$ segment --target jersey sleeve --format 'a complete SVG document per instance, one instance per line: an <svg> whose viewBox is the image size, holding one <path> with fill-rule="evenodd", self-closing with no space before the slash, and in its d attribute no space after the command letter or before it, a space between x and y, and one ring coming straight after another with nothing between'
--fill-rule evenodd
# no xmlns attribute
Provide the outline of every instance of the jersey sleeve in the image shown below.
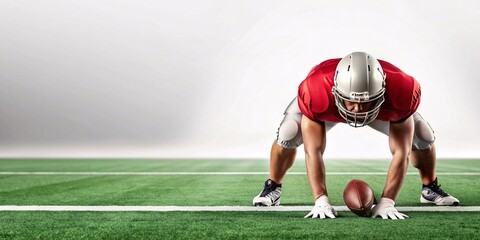
<svg viewBox="0 0 480 240"><path fill-rule="evenodd" d="M326 115L331 116L325 112L327 112L332 102L333 96L331 92L333 81L332 79L337 65L340 59L331 59L323 62L312 68L304 81L299 85L297 98L299 107L303 115L313 121L319 122L328 121L325 117Z"/></svg>
<svg viewBox="0 0 480 240"><path fill-rule="evenodd" d="M298 89L298 97L297 95L298 105L303 115L310 119L314 121L314 116L311 110L311 97L309 91L308 92L307 80L304 80L300 85Z"/></svg>
<svg viewBox="0 0 480 240"><path fill-rule="evenodd" d="M410 105L408 109L409 110L404 111L404 113L401 119L397 121L393 121L393 123L400 123L405 121L406 120L416 112L420 104L421 98L421 88L419 83L414 79L413 80L414 82Z"/></svg>
<svg viewBox="0 0 480 240"><path fill-rule="evenodd" d="M330 101L329 99L327 86L317 77L313 77L309 77L300 84L298 91L298 101L299 107L303 115L309 118L310 120L318 122L322 122L322 120L318 117L322 114L328 109Z"/></svg>
<svg viewBox="0 0 480 240"><path fill-rule="evenodd" d="M416 112L420 104L421 96L421 89L420 85L415 78L407 74L392 64L383 60L379 60L386 75L386 88L384 108L380 111L385 110L381 120L388 121L395 123L399 123L404 121Z"/></svg>

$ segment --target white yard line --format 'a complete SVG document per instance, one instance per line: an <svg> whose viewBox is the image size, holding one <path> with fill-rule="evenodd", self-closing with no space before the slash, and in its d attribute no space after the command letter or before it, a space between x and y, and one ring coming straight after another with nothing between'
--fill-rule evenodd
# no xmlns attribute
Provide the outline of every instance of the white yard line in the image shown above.
<svg viewBox="0 0 480 240"><path fill-rule="evenodd" d="M0 172L0 175L268 175L268 172ZM327 170L327 175L386 175L386 171L384 172L328 172ZM464 176L479 176L480 172L437 172L437 175ZM293 175L306 175L306 172L289 172L286 174ZM418 175L418 172L408 172L407 175Z"/></svg>
<svg viewBox="0 0 480 240"><path fill-rule="evenodd" d="M289 206L267 207L239 206L24 206L8 205L6 206L0 206L0 211L82 211L105 212L169 212L173 211L192 212L206 211L207 212L225 211L246 212L271 211L289 212L292 211L298 211L307 212L311 210L312 206ZM399 206L395 208L401 212L480 212L480 206L440 206L418 207ZM349 211L346 206L333 206L338 211Z"/></svg>

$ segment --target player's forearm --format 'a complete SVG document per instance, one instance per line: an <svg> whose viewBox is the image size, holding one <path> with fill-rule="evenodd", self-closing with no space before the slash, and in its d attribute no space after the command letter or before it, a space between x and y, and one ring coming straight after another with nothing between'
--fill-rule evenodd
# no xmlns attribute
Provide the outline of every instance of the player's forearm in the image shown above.
<svg viewBox="0 0 480 240"><path fill-rule="evenodd" d="M389 168L387 176L387 180L382 196L383 197L389 198L395 201L399 194L402 186L404 182L408 166L408 161L409 153L397 153L393 155L392 161Z"/></svg>
<svg viewBox="0 0 480 240"><path fill-rule="evenodd" d="M306 157L307 175L312 192L312 194L315 200L322 195L327 194L326 190L325 175L325 168L322 154L318 151L314 150L310 151L306 150Z"/></svg>

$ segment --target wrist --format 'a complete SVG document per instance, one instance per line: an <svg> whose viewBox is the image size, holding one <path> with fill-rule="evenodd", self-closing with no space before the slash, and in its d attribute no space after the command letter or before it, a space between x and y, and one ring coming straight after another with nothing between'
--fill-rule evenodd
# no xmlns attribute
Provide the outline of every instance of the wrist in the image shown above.
<svg viewBox="0 0 480 240"><path fill-rule="evenodd" d="M383 205L388 205L386 204L394 206L395 205L395 201L389 198L383 197L378 201L378 205L382 204Z"/></svg>
<svg viewBox="0 0 480 240"><path fill-rule="evenodd" d="M326 195L322 195L316 199L315 204L317 206L322 206L328 204L329 204L328 196Z"/></svg>

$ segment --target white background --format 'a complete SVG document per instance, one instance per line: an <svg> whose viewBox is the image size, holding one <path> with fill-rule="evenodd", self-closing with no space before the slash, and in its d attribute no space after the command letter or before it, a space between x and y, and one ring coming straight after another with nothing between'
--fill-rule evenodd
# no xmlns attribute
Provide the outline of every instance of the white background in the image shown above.
<svg viewBox="0 0 480 240"><path fill-rule="evenodd" d="M227 1L223 0L135 1L94 0L74 1L47 0L38 1L1 1L0 10L0 157L172 157L267 158L284 109L296 93L298 85L313 66L329 58L342 57L352 51L367 51L377 58L389 61L417 79L422 84L422 101L419 111L436 131L438 157L480 157L479 125L480 35L479 1ZM354 129L347 126L336 126L327 136L326 158L389 158L387 137L368 128Z"/></svg>

